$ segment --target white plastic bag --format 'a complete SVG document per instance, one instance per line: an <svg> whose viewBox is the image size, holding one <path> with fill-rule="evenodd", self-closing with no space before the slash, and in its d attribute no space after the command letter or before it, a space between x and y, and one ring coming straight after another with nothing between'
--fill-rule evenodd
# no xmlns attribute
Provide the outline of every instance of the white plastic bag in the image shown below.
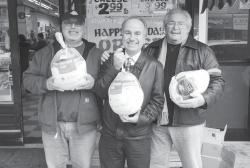
<svg viewBox="0 0 250 168"><path fill-rule="evenodd" d="M51 64L51 69L52 75L54 79L54 84L60 88L64 90L73 90L81 85L85 83L85 76L87 75L86 62L79 52L74 48L67 48L63 40L61 33L57 32L56 37L58 42L60 43L63 48L58 51L53 58Z"/></svg>
<svg viewBox="0 0 250 168"><path fill-rule="evenodd" d="M135 113L139 111L141 108L144 98L144 94L140 84L136 77L131 73L128 71L121 70L111 84L108 91L109 99L109 103L111 107L112 110L119 115L130 115Z"/></svg>
<svg viewBox="0 0 250 168"><path fill-rule="evenodd" d="M208 71L201 69L202 70L197 70L181 72L182 73L177 74L177 76L173 76L170 82L169 89L170 98L171 98L173 102L178 102L181 100L183 100L191 98L190 94L200 94L204 92L207 88L209 84L210 78Z"/></svg>

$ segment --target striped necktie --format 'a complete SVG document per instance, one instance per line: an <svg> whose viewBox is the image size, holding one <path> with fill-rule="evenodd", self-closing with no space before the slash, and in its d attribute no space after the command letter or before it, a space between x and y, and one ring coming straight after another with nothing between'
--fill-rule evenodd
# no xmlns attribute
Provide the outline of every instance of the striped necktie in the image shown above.
<svg viewBox="0 0 250 168"><path fill-rule="evenodd" d="M126 71L130 71L130 69L132 65L134 62L133 58L129 57L125 60L124 67Z"/></svg>

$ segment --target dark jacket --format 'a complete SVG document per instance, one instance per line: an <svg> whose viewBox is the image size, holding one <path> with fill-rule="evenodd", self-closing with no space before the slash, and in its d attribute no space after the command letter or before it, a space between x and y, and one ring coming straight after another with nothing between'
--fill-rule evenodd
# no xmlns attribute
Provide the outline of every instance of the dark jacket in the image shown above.
<svg viewBox="0 0 250 168"><path fill-rule="evenodd" d="M100 74L100 78L96 81L95 86L97 93L101 97L105 99L104 103L104 107L102 111L103 125L102 134L122 138L132 139L134 138L136 139L150 136L152 123L157 117L163 109L164 98L163 93L163 86L164 82L162 65L155 59L145 56L143 52L139 57L131 71L139 80L141 86L144 93L144 99L140 114L139 119L137 123L123 123L117 114L113 112L108 102L108 89L110 85L118 73L119 71L115 69L112 65L112 61L113 57L111 56L109 60L104 64L104 69L103 74Z"/></svg>
<svg viewBox="0 0 250 168"><path fill-rule="evenodd" d="M196 40L189 36L185 44L181 46L177 60L175 74L185 71L204 69L207 70L215 68L220 69L219 65L216 59L214 52L206 45ZM202 94L207 104L199 108L191 108L187 109L181 108L176 105L174 106L173 123L174 126L183 125L195 125L200 124L205 122L206 116L205 112L208 107L213 104L222 92L224 85L224 81L221 73L214 73L210 75L210 82L207 90ZM163 39L154 42L149 45L145 50L147 54L158 59L161 50ZM167 85L163 87L168 87Z"/></svg>
<svg viewBox="0 0 250 168"><path fill-rule="evenodd" d="M51 91L47 90L46 84L46 80L52 75L50 65L51 61L55 54L58 49L58 42L48 45L37 52L36 53L28 69L24 72L23 79L24 87L29 91L34 94L41 94L41 96L38 107L38 117L39 121L42 126L43 130L50 132L56 132L57 117L57 110L58 105L56 100L57 92L59 91ZM96 123L99 119L99 111L95 95L93 90L80 90L73 92L78 92L80 95L78 115L77 120L78 128L81 133L88 130L82 130L86 124ZM85 47L84 49L83 58L86 54L87 57L86 62L87 67L87 71L95 80L97 77L99 72L100 58L102 51L96 48L94 43L91 43L84 40ZM68 91L64 91L63 93Z"/></svg>

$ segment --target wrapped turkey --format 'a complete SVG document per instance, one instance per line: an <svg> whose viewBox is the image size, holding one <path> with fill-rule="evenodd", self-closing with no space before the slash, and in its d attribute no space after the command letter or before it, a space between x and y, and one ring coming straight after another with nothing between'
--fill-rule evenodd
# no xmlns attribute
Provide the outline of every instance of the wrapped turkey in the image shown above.
<svg viewBox="0 0 250 168"><path fill-rule="evenodd" d="M200 94L206 91L207 88L209 84L210 78L208 71L201 69L202 70L198 70L188 71L182 72L173 77L172 78L170 82L169 89L170 98L171 98L173 102L177 102L181 100L185 100L191 98L192 96L190 95Z"/></svg>
<svg viewBox="0 0 250 168"><path fill-rule="evenodd" d="M78 87L84 84L85 82L85 76L87 75L86 62L79 52L74 48L67 48L63 40L62 35L62 34L58 32L57 31L56 36L57 41L61 44L62 48L55 55L52 60L51 64L51 68L52 76L54 79L54 84L60 88L64 90L73 90Z"/></svg>
<svg viewBox="0 0 250 168"><path fill-rule="evenodd" d="M109 99L109 103L111 108L116 114L121 115L130 115L135 113L140 110L143 102L144 96L144 94L140 84L136 77L131 73L128 71L121 70L111 84L108 91Z"/></svg>

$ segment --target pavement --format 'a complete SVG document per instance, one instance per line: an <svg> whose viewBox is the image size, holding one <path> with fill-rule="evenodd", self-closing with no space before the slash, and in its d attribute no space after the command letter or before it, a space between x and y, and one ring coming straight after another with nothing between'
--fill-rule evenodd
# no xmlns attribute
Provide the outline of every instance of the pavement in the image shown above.
<svg viewBox="0 0 250 168"><path fill-rule="evenodd" d="M45 159L44 150L42 144L27 144L29 145L19 146L10 146L0 147L0 168L47 168L46 162ZM93 157L92 156L92 161L91 168L100 168L99 158L98 155L98 151L96 150ZM65 167L66 168L73 168L70 164Z"/></svg>
<svg viewBox="0 0 250 168"><path fill-rule="evenodd" d="M45 158L44 151L41 139L41 129L38 123L37 116L37 107L39 96L30 94L25 92L22 97L23 108L24 130L24 146L0 146L0 168L47 168ZM92 163L91 168L100 168L98 149L98 141L97 139L96 149L92 158ZM171 155L170 162L171 167L179 168L181 165L178 155L174 150ZM71 165L68 165L67 168L72 168Z"/></svg>

